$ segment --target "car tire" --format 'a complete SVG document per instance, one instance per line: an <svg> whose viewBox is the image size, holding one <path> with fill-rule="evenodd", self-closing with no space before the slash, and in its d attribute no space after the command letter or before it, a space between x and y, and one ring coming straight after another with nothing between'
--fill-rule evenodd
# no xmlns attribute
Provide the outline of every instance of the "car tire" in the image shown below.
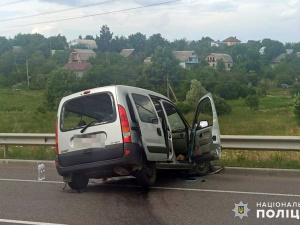
<svg viewBox="0 0 300 225"><path fill-rule="evenodd" d="M134 175L139 185L143 187L149 187L154 185L156 181L157 177L157 172L155 164L155 162L150 162L145 159L143 159L143 165L142 169L135 172Z"/></svg>
<svg viewBox="0 0 300 225"><path fill-rule="evenodd" d="M211 161L205 161L207 162L197 163L196 168L197 166L196 170L196 174L200 176L204 176L208 174L210 170L211 167L210 162Z"/></svg>
<svg viewBox="0 0 300 225"><path fill-rule="evenodd" d="M72 189L73 189L77 190L86 188L88 184L89 180L89 179L86 175L82 174L75 174L77 175L73 175L72 182L68 182L69 187Z"/></svg>

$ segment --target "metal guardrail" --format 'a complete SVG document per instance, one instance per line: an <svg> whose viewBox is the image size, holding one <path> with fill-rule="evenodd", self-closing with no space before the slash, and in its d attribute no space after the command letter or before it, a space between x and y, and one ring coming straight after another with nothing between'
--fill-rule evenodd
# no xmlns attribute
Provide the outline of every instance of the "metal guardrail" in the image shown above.
<svg viewBox="0 0 300 225"><path fill-rule="evenodd" d="M239 135L221 135L221 141L223 149L234 150L253 150L276 151L300 151L300 136L261 136ZM0 133L0 145L4 145L4 157L7 158L8 156L8 145L25 146L25 145L32 146L55 146L55 134L34 134L12 133Z"/></svg>
<svg viewBox="0 0 300 225"><path fill-rule="evenodd" d="M259 136L239 135L221 135L221 139L222 147L223 149L234 150L254 150L275 151L300 151L300 136Z"/></svg>
<svg viewBox="0 0 300 225"><path fill-rule="evenodd" d="M7 158L8 156L8 147L9 145L22 146L27 146L25 145L32 146L55 146L55 134L44 134L16 133L0 133L0 145L4 145L4 157Z"/></svg>

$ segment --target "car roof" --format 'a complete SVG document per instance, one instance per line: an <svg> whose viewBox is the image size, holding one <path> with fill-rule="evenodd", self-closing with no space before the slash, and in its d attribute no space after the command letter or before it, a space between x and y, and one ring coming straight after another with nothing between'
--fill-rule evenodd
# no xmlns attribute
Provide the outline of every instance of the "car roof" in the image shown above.
<svg viewBox="0 0 300 225"><path fill-rule="evenodd" d="M80 95L81 95L86 91L90 91L93 93L110 91L115 93L116 90L120 90L121 92L125 91L142 93L151 95L171 101L165 96L156 92L141 88L131 86L121 85L110 85L112 86L107 86L94 88L85 90L66 96L62 98L62 101L66 101L79 96Z"/></svg>

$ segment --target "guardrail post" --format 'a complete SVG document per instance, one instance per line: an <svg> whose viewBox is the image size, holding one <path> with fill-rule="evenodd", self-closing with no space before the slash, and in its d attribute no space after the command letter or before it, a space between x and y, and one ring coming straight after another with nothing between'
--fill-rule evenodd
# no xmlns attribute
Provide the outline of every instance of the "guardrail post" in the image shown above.
<svg viewBox="0 0 300 225"><path fill-rule="evenodd" d="M4 145L4 158L8 158L8 145Z"/></svg>

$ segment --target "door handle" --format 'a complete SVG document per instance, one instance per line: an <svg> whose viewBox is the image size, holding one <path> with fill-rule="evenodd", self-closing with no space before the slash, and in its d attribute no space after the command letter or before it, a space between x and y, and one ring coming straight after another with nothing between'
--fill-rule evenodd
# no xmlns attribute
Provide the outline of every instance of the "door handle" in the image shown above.
<svg viewBox="0 0 300 225"><path fill-rule="evenodd" d="M162 136L162 133L160 128L157 128L157 134L160 136Z"/></svg>
<svg viewBox="0 0 300 225"><path fill-rule="evenodd" d="M213 141L216 141L217 137L216 139L216 135L215 134L212 138Z"/></svg>

